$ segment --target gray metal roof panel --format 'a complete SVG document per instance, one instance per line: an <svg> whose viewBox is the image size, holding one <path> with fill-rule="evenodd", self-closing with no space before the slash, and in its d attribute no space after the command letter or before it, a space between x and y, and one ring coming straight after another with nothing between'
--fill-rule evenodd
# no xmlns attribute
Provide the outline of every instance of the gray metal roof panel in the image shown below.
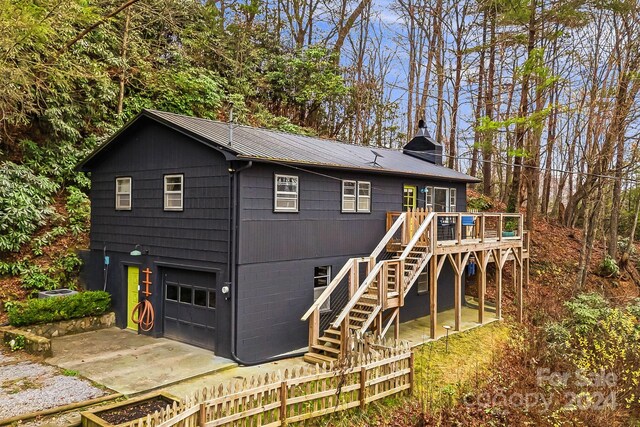
<svg viewBox="0 0 640 427"><path fill-rule="evenodd" d="M426 176L443 179L470 182L476 182L478 179L454 170L427 162L405 154L401 151L378 147L359 146L336 141L241 125L234 125L232 145L228 145L229 135L229 124L227 123L153 110L145 110L151 115L182 128L207 140L223 149L231 152L242 158L288 163L304 164L352 169L362 169L376 172ZM375 158L372 149L381 154L376 161L378 167L372 164Z"/></svg>

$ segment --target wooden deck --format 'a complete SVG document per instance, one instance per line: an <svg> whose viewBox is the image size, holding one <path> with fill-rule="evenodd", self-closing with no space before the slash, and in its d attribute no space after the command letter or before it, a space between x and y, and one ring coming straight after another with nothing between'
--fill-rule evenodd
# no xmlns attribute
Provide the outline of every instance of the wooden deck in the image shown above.
<svg viewBox="0 0 640 427"><path fill-rule="evenodd" d="M523 229L523 218L521 214L460 212L454 213L439 213L420 210L412 212L388 212L387 217L387 232L370 256L350 259L301 319L309 322L309 351L304 359L314 363L329 362L347 354L349 341L353 335L359 336L371 332L382 337L392 329L397 339L399 328L399 311L404 304L404 299L422 271L429 265L430 284L436 283L447 260L454 271L454 331L460 331L462 307L462 278L467 264L475 264L479 273L478 292L478 324L485 324L485 299L488 264L495 264L497 297L495 311L497 319L502 317L502 275L507 262L512 265L518 305L517 316L521 321L523 308L522 297L523 284L528 283L530 234ZM348 281L348 302L321 336L320 331L320 307L336 290L343 279ZM430 337L435 338L438 325L438 286L430 286ZM366 273L364 278L359 277L363 265Z"/></svg>

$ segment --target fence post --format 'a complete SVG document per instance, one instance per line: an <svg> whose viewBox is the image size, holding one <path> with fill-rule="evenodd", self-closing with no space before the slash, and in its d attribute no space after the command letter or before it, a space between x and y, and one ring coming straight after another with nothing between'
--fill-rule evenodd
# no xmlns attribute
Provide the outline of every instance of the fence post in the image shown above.
<svg viewBox="0 0 640 427"><path fill-rule="evenodd" d="M409 389L409 393L410 397L413 393L414 387L414 355L413 351L411 351L409 359L409 382L410 386Z"/></svg>
<svg viewBox="0 0 640 427"><path fill-rule="evenodd" d="M285 425L286 423L287 396L287 381L285 380L281 382L280 395L280 419L281 425Z"/></svg>
<svg viewBox="0 0 640 427"><path fill-rule="evenodd" d="M199 408L198 419L198 423L199 427L204 427L206 424L206 406L204 402L199 404Z"/></svg>
<svg viewBox="0 0 640 427"><path fill-rule="evenodd" d="M360 370L360 384L359 397L360 409L363 411L366 405L366 366L362 366Z"/></svg>

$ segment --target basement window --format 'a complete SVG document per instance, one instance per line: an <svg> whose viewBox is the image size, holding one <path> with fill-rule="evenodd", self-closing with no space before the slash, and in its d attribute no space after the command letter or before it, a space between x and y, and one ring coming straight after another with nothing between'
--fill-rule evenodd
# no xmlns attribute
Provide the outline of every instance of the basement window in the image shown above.
<svg viewBox="0 0 640 427"><path fill-rule="evenodd" d="M164 175L164 211L183 211L183 184L184 176L180 174L178 175Z"/></svg>
<svg viewBox="0 0 640 427"><path fill-rule="evenodd" d="M371 182L360 181L342 180L342 212L348 213L351 212L359 212L366 213L370 212L371 200Z"/></svg>
<svg viewBox="0 0 640 427"><path fill-rule="evenodd" d="M131 187L132 181L131 177L123 177L119 178L116 178L115 205L115 210L131 210Z"/></svg>
<svg viewBox="0 0 640 427"><path fill-rule="evenodd" d="M314 302L317 300L327 287L331 281L331 266L322 266L314 268ZM324 302L320 308L320 312L327 312L331 310L330 303L330 296Z"/></svg>
<svg viewBox="0 0 640 427"><path fill-rule="evenodd" d="M275 189L274 200L275 198L274 209L277 212L298 212L298 176L280 175L275 175Z"/></svg>

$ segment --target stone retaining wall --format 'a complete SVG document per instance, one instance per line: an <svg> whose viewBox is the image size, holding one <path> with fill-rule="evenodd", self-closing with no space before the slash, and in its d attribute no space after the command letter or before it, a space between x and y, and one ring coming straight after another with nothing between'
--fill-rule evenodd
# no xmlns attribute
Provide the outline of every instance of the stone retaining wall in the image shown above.
<svg viewBox="0 0 640 427"><path fill-rule="evenodd" d="M2 341L6 344L20 335L25 337L25 345L24 350L32 354L37 354L46 357L51 356L51 343L50 338L102 329L111 327L115 325L115 314L112 312L99 316L93 316L63 321L37 325L26 326L21 328L7 327L0 327L0 336L2 336Z"/></svg>
<svg viewBox="0 0 640 427"><path fill-rule="evenodd" d="M115 325L115 314L112 312L99 316L92 316L44 324L24 326L20 329L32 334L47 338L51 338L101 329L111 327Z"/></svg>

